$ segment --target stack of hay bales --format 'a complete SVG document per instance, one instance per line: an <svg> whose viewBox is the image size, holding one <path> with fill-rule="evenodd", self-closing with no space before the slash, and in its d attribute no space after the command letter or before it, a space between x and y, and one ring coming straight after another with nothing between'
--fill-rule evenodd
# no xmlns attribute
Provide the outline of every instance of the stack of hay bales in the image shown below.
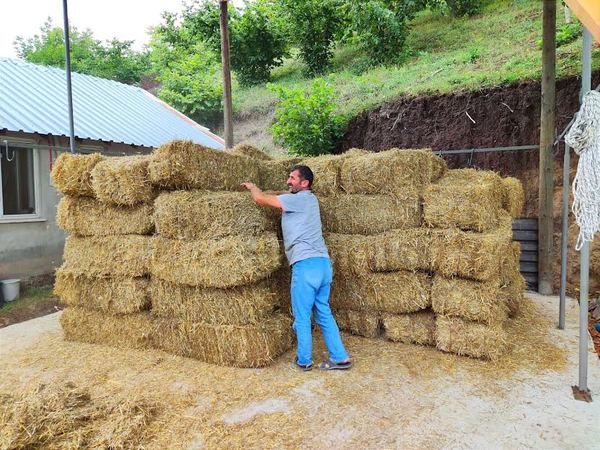
<svg viewBox="0 0 600 450"><path fill-rule="evenodd" d="M66 153L58 157L52 175L55 186L64 195L57 208L57 224L70 234L65 245L63 264L56 273L55 292L66 307L61 322L67 339L94 343L101 342L111 345L143 348L149 346L152 338L152 323L148 311L150 307L149 288L149 265L154 227L152 202L156 194L148 176L149 156L115 157L104 157L100 155L73 155Z"/></svg>
<svg viewBox="0 0 600 450"><path fill-rule="evenodd" d="M137 348L154 348L216 364L245 367L265 366L290 347L292 338L289 315L285 314L289 301L282 265L282 251L278 237L276 216L253 204L249 192L239 192L241 180L259 181L260 162L241 153L216 151L184 141L174 141L160 147L149 157L113 158L61 154L54 172L56 186L65 195L58 209L58 223L71 234L66 244L63 265L57 274L56 291L67 308L61 319L66 338L71 340Z"/></svg>
<svg viewBox="0 0 600 450"><path fill-rule="evenodd" d="M383 336L392 341L436 346L441 350L482 358L494 358L502 352L505 339L504 326L510 315L515 314L524 289L524 281L518 270L519 246L512 242L511 216L518 216L523 206L523 189L517 180L471 169L446 171L445 163L428 150L392 150L371 155L357 150L343 155L312 158L304 161L315 173L314 191L319 196L323 226L334 265L334 280L331 302L341 329L366 337Z"/></svg>
<svg viewBox="0 0 600 450"><path fill-rule="evenodd" d="M432 288L432 308L436 315L436 345L438 349L479 358L495 359L504 352L507 339L505 326L509 317L515 314L524 289L524 281L518 270L519 244L512 242L512 218L520 213L523 205L523 193L521 184L510 178L503 179L493 172L460 169L450 171L436 183L427 186L424 196L424 215L425 225L431 228L430 257L434 274Z"/></svg>
<svg viewBox="0 0 600 450"><path fill-rule="evenodd" d="M447 170L444 161L429 150L391 150L375 154L355 149L342 155L311 158L303 161L315 171L314 191L319 196L323 228L334 265L334 282L332 288L331 304L341 329L367 337L377 337L383 332L387 338L396 341L433 344L434 323L430 294L431 288L430 265L425 253L428 229L422 228L422 197L425 187L440 177Z"/></svg>
<svg viewBox="0 0 600 450"><path fill-rule="evenodd" d="M150 167L151 180L163 189L178 189L161 192L155 203L156 237L150 266L152 275L151 287L152 313L158 320L161 338L159 344L164 350L216 364L249 367L266 365L291 346L292 337L289 316L284 314L286 293L280 288L282 254L277 234L277 216L254 204L248 192L239 192L240 182L244 180L259 182L258 158L249 158L238 152L224 152L199 147L186 142L173 142L157 149Z"/></svg>

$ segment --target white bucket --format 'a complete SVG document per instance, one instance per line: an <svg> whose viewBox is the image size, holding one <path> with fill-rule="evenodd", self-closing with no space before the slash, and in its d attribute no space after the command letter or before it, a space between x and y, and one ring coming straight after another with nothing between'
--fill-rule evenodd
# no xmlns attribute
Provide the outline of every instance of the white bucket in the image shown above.
<svg viewBox="0 0 600 450"><path fill-rule="evenodd" d="M6 280L1 280L1 287L4 299L6 302L12 301L18 298L20 293L20 279L10 279Z"/></svg>

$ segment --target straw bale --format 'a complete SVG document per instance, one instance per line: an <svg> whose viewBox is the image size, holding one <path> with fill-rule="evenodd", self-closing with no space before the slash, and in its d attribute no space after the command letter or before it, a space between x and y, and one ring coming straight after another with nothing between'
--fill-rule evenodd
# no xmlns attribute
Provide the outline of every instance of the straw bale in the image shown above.
<svg viewBox="0 0 600 450"><path fill-rule="evenodd" d="M502 356L507 347L508 337L504 328L499 325L490 326L483 324L469 321L455 317L438 316L436 318L436 346L439 350L472 357L484 359L495 360Z"/></svg>
<svg viewBox="0 0 600 450"><path fill-rule="evenodd" d="M384 272L400 270L431 270L431 254L430 250L431 242L431 231L427 228L407 228L409 229L393 230L377 235L371 236L366 239L367 263L370 270L374 272Z"/></svg>
<svg viewBox="0 0 600 450"><path fill-rule="evenodd" d="M110 449L145 448L150 441L147 428L156 418L161 410L157 403L144 395L128 393L127 397L112 395L92 396L89 388L78 387L73 382L55 381L51 383L37 384L29 386L23 391L0 396L0 449L32 449L41 448L52 449L103 448Z"/></svg>
<svg viewBox="0 0 600 450"><path fill-rule="evenodd" d="M357 311L346 309L340 309L333 312L340 330L345 331L360 336L372 338L377 338L380 334L380 316L378 312L364 311Z"/></svg>
<svg viewBox="0 0 600 450"><path fill-rule="evenodd" d="M221 191L226 190L241 190L240 183L247 181L248 182L260 183L259 174L260 162L250 158L213 149L198 145L190 141L175 140L162 145L153 152L149 167L149 172L152 183L161 188L168 189L200 189Z"/></svg>
<svg viewBox="0 0 600 450"><path fill-rule="evenodd" d="M95 196L91 183L91 173L96 164L105 158L97 153L86 155L74 155L70 153L61 153L55 162L51 175L54 186L64 195L81 196Z"/></svg>
<svg viewBox="0 0 600 450"><path fill-rule="evenodd" d="M58 204L56 218L58 226L70 233L80 236L99 236L133 234L150 234L154 230L153 209L151 205L143 204L131 207L122 207L106 204L88 197L82 197L64 196Z"/></svg>
<svg viewBox="0 0 600 450"><path fill-rule="evenodd" d="M195 286L225 288L253 283L267 277L280 267L282 262L280 246L275 233L266 233L259 236L248 236L244 235L232 236L216 240L206 240L184 241L157 237L154 241L151 262L151 269L152 275L167 281Z"/></svg>
<svg viewBox="0 0 600 450"><path fill-rule="evenodd" d="M511 216L513 218L521 217L523 211L525 200L525 195L523 185L520 180L512 177L505 177L501 179L504 191L503 195L502 206Z"/></svg>
<svg viewBox="0 0 600 450"><path fill-rule="evenodd" d="M66 240L63 257L64 261L63 268L76 275L82 275L90 277L109 277L113 276L132 277L141 277L149 274L149 265L153 238L149 236L129 235L121 235L117 236L103 236L81 237L71 236Z"/></svg>
<svg viewBox="0 0 600 450"><path fill-rule="evenodd" d="M369 270L368 261L368 246L369 238L359 235L352 235L333 233L325 233L324 238L333 264L334 272L336 278L354 278L355 275L364 273Z"/></svg>
<svg viewBox="0 0 600 450"><path fill-rule="evenodd" d="M287 180L292 167L301 163L302 159L300 158L287 158L268 161L262 161L260 168L260 186L263 190L270 191L277 191L279 192L288 191Z"/></svg>
<svg viewBox="0 0 600 450"><path fill-rule="evenodd" d="M370 195L353 194L319 198L322 224L325 231L337 233L371 235L394 229L399 229L411 227L419 227L422 221L420 197L417 192L406 192L398 196Z"/></svg>
<svg viewBox="0 0 600 450"><path fill-rule="evenodd" d="M448 278L457 277L486 281L500 278L505 255L509 252L512 239L512 222L508 213L504 212L501 216L500 224L496 229L481 233L451 229L441 230L431 229L431 260L434 271Z"/></svg>
<svg viewBox="0 0 600 450"><path fill-rule="evenodd" d="M411 343L423 345L435 346L435 314L430 310L426 310L407 314L383 314L382 319L385 337L392 341L410 344Z"/></svg>
<svg viewBox="0 0 600 450"><path fill-rule="evenodd" d="M526 288L526 282L520 271L519 264L521 248L519 242L512 242L502 270L502 282L503 286L501 292L507 303L509 313L509 317L513 317L519 312L519 308L524 298L524 292Z"/></svg>
<svg viewBox="0 0 600 450"><path fill-rule="evenodd" d="M78 306L83 308L103 311L115 314L127 314L150 309L150 298L148 290L148 278L127 278L123 277L107 278L96 278L75 274L67 270L59 268L56 273L54 289L54 294L59 297L63 306Z"/></svg>
<svg viewBox="0 0 600 450"><path fill-rule="evenodd" d="M494 282L482 282L460 279L450 279L437 275L433 279L431 298L433 311L439 315L454 317L459 317L476 322L480 322L488 325L503 324L508 318L508 307L506 299L498 283Z"/></svg>
<svg viewBox="0 0 600 450"><path fill-rule="evenodd" d="M195 239L213 239L242 234L251 235L258 235L268 231L277 231L277 214L271 214L266 208L256 205L248 192L222 192L194 191L182 191L164 192L159 195L154 204L154 219L156 223L157 233L166 238L194 240Z"/></svg>
<svg viewBox="0 0 600 450"><path fill-rule="evenodd" d="M115 315L100 311L91 310L78 307L67 307L62 313L60 321L66 340L103 345L120 348L130 348L143 349L152 348L153 337L155 325L148 311L130 314Z"/></svg>
<svg viewBox="0 0 600 450"><path fill-rule="evenodd" d="M340 172L340 181L342 189L347 193L362 194L383 194L388 193L397 194L409 190L421 191L425 185L436 179L445 168L445 163L428 149L418 150L408 150L392 149L387 151L371 154L366 154L344 159Z"/></svg>
<svg viewBox="0 0 600 450"><path fill-rule="evenodd" d="M166 319L157 320L158 325L155 344L158 348L171 353L193 358L205 362L222 366L245 367L261 367L269 365L279 356L291 347L293 339L290 317L279 314L259 324L247 325L213 325L197 322L189 322Z"/></svg>
<svg viewBox="0 0 600 450"><path fill-rule="evenodd" d="M248 144L238 144L231 149L226 151L228 153L247 157L252 158L257 160L266 161L273 160L273 158L258 148Z"/></svg>
<svg viewBox="0 0 600 450"><path fill-rule="evenodd" d="M173 318L188 322L200 322L217 325L227 324L232 325L255 324L260 323L284 307L286 293L289 289L289 284L284 292L280 292L276 282L271 279L264 280L256 284L236 287L228 289L202 288L173 283L153 278L150 285L150 294L152 301L152 314L158 317Z"/></svg>
<svg viewBox="0 0 600 450"><path fill-rule="evenodd" d="M153 201L156 196L156 192L150 181L148 173L148 167L151 157L147 155L135 155L135 156L107 158L97 164L92 171L92 187L97 198L103 202L123 206L132 206L140 203Z"/></svg>
<svg viewBox="0 0 600 450"><path fill-rule="evenodd" d="M342 277L334 276L331 298L331 306L335 309L349 309L359 311L376 311L394 313L398 314L418 311L431 306L431 278L426 274L403 271L383 273L365 273L360 276L352 277Z"/></svg>
<svg viewBox="0 0 600 450"><path fill-rule="evenodd" d="M458 169L448 171L444 177L439 181L426 187L423 197L424 220L428 226L440 228L448 228L457 227L465 230L484 231L498 227L504 194L505 191L501 179L496 173L488 171L478 171L474 169Z"/></svg>
<svg viewBox="0 0 600 450"><path fill-rule="evenodd" d="M316 157L306 158L299 163L307 166L313 171L314 179L312 186L312 190L315 194L327 196L331 196L341 193L340 172L343 161L349 157L343 154L341 155L323 155Z"/></svg>

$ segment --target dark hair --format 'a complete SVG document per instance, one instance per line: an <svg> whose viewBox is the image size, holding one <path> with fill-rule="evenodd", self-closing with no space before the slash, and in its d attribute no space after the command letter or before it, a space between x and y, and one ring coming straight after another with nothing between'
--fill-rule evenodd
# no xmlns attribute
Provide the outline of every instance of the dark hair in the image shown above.
<svg viewBox="0 0 600 450"><path fill-rule="evenodd" d="M307 180L309 183L309 188L311 187L314 179L314 175L312 171L308 166L302 165L296 165L291 168L290 173L296 170L298 171L302 180Z"/></svg>

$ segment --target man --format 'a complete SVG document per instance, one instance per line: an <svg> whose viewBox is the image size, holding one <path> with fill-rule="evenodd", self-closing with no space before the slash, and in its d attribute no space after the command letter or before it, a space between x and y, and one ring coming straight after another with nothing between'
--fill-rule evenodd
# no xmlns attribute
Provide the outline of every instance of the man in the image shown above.
<svg viewBox="0 0 600 450"><path fill-rule="evenodd" d="M342 342L338 327L332 313L329 303L329 297L333 273L331 263L323 237L318 200L311 190L314 174L308 166L299 165L292 168L287 181L289 192L279 195L273 195L265 193L252 183L241 184L249 190L255 202L260 205L277 208L283 212L281 222L286 256L292 269L291 293L294 322L293 326L296 333L298 343L296 365L307 372L313 368L312 353L311 316L314 311L316 323L320 326L329 354L329 359L318 366L322 369L348 369L353 365Z"/></svg>

